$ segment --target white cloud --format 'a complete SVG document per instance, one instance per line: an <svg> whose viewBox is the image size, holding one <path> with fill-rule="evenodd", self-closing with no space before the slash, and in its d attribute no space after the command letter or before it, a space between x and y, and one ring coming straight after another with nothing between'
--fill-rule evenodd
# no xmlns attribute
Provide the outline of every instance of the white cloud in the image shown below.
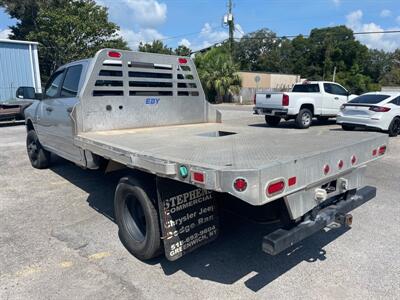
<svg viewBox="0 0 400 300"><path fill-rule="evenodd" d="M178 44L178 45L182 45L187 47L190 48L191 44L188 39L183 38Z"/></svg>
<svg viewBox="0 0 400 300"><path fill-rule="evenodd" d="M124 0L128 7L133 11L132 20L137 23L142 27L147 28L153 28L158 26L164 23L166 19L167 15L167 5L158 1L154 0Z"/></svg>
<svg viewBox="0 0 400 300"><path fill-rule="evenodd" d="M400 34L376 34L355 35L357 39L368 47L374 49L378 49L388 51L393 51L400 47ZM387 30L400 30L400 27L387 28L383 28L379 25L372 22L370 23L363 23L363 13L360 9L352 12L346 16L347 21L346 25L354 31L357 32L381 32Z"/></svg>
<svg viewBox="0 0 400 300"><path fill-rule="evenodd" d="M334 6L339 6L341 4L341 0L332 0L332 2L336 5Z"/></svg>
<svg viewBox="0 0 400 300"><path fill-rule="evenodd" d="M123 37L127 42L130 48L134 50L137 50L138 46L139 46L140 42L147 43L147 42L151 42L154 40L158 40L166 38L160 33L156 30L151 28L143 29L138 30L140 31L135 31L128 29L123 29L123 28L119 31L119 35Z"/></svg>
<svg viewBox="0 0 400 300"><path fill-rule="evenodd" d="M11 30L9 29L3 29L5 30L0 30L0 39L8 39L9 34L11 34Z"/></svg>
<svg viewBox="0 0 400 300"><path fill-rule="evenodd" d="M216 29L212 27L209 23L205 23L200 33L200 37L204 38L207 41L212 43L219 42L220 42L228 38L228 32L225 30L213 30Z"/></svg>
<svg viewBox="0 0 400 300"><path fill-rule="evenodd" d="M392 13L391 11L387 9L383 9L380 14L380 16L384 18L389 17L393 14Z"/></svg>

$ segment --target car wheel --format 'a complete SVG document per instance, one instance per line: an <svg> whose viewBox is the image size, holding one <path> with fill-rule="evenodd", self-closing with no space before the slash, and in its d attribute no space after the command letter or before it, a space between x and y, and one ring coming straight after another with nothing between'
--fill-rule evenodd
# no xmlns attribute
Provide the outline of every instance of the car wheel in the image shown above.
<svg viewBox="0 0 400 300"><path fill-rule="evenodd" d="M388 132L388 133L390 137L394 137L398 135L400 132L400 117L395 117L392 121L389 127Z"/></svg>
<svg viewBox="0 0 400 300"><path fill-rule="evenodd" d="M279 125L281 118L281 117L274 116L270 116L266 115L265 118L266 123L270 126L273 126L274 127Z"/></svg>
<svg viewBox="0 0 400 300"><path fill-rule="evenodd" d="M141 183L133 177L123 177L120 181L116 189L114 203L115 217L119 230L119 234L121 241L128 251L141 260L147 260L158 256L162 253L161 248L161 240L159 219L157 211L151 199L155 197L152 192L152 188Z"/></svg>
<svg viewBox="0 0 400 300"><path fill-rule="evenodd" d="M40 143L36 133L34 130L30 130L27 135L26 144L28 156L32 166L35 168L40 169L44 169L48 167L50 165L51 153L45 150Z"/></svg>
<svg viewBox="0 0 400 300"><path fill-rule="evenodd" d="M304 129L309 128L312 122L313 115L311 111L308 109L301 109L295 120L295 121L297 128L302 129Z"/></svg>
<svg viewBox="0 0 400 300"><path fill-rule="evenodd" d="M355 126L352 125L342 124L342 129L346 131L351 131L355 129Z"/></svg>

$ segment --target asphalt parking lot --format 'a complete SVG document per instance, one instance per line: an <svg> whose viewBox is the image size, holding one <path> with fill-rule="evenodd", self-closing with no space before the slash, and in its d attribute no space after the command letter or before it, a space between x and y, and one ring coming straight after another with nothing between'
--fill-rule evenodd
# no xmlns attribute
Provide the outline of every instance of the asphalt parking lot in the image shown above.
<svg viewBox="0 0 400 300"><path fill-rule="evenodd" d="M261 251L261 237L271 231L271 226L255 224L235 218L227 219L223 234L214 242L175 262L160 258L147 262L141 262L128 253L118 239L117 227L113 220L113 194L118 178L95 171L84 170L60 158L56 158L51 168L46 170L36 170L30 166L25 149L25 126L2 126L0 128L0 299L175 299L180 298L203 299L225 299L252 298L275 299L301 298L316 299L376 299L381 298L398 299L400 292L400 137L390 139L389 152L385 158L370 165L367 172L366 184L377 186L379 192L376 198L353 212L354 219L352 229L342 228L319 233L306 240L296 247L275 257L268 256ZM251 115L249 107L228 106L220 106L226 122L250 124L272 130L265 125L262 117ZM333 122L326 124L318 124L310 129L322 132L338 127ZM292 123L281 125L281 130L295 130Z"/></svg>

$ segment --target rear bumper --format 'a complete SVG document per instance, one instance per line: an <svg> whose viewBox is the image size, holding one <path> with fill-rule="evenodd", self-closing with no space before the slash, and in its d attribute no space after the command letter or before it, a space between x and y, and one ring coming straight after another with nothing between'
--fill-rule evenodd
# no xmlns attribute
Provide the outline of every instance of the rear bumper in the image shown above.
<svg viewBox="0 0 400 300"><path fill-rule="evenodd" d="M263 115L279 116L283 117L288 115L288 109L274 108L268 108L258 107L254 107L253 110L254 110L254 114Z"/></svg>
<svg viewBox="0 0 400 300"><path fill-rule="evenodd" d="M279 229L269 234L263 238L262 247L263 251L271 255L275 255L319 231L335 221L343 224L345 214L367 202L376 196L376 187L367 186L358 190L354 195L350 195L345 199L321 209L312 220L308 220L301 223L289 230Z"/></svg>
<svg viewBox="0 0 400 300"><path fill-rule="evenodd" d="M337 123L340 124L345 124L357 126L361 127L374 128L380 129L383 130L388 130L389 125L387 121L383 119L378 119L364 118L352 116L344 116L338 113L337 118Z"/></svg>

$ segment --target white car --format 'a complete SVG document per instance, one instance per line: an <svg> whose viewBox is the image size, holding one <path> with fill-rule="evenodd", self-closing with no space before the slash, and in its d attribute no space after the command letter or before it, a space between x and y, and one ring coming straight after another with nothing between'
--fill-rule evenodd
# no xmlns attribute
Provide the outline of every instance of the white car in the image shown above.
<svg viewBox="0 0 400 300"><path fill-rule="evenodd" d="M400 132L400 92L373 92L369 93L366 93L356 98L341 106L341 109L337 116L337 123L342 125L343 130L352 130L358 127L362 127L379 129L388 132L389 136L397 136Z"/></svg>

